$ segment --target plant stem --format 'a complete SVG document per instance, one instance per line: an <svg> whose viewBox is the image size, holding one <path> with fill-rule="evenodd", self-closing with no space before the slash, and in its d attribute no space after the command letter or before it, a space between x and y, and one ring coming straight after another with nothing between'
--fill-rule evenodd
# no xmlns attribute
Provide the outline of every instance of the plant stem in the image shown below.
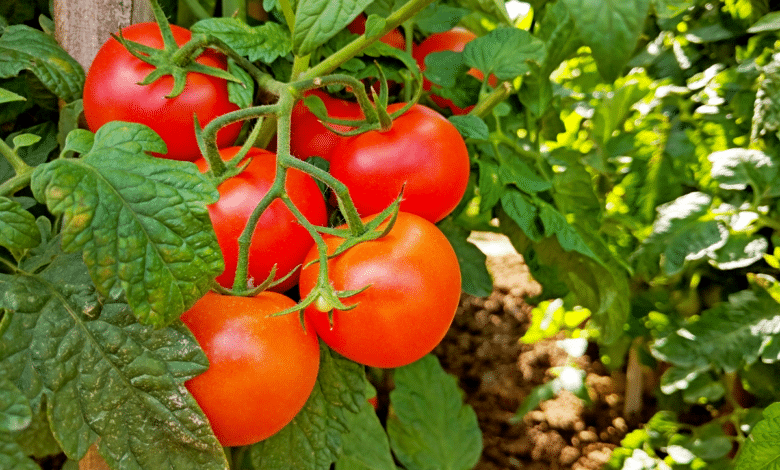
<svg viewBox="0 0 780 470"><path fill-rule="evenodd" d="M199 20L207 19L213 16L207 12L200 3L196 0L183 0L187 7L194 16Z"/></svg>
<svg viewBox="0 0 780 470"><path fill-rule="evenodd" d="M357 38L329 57L318 64L311 68L300 77L302 79L309 79L328 74L339 67L342 64L360 53L385 34L396 28L433 2L435 0L410 0L399 9L387 17L385 26L380 34L370 40L364 35Z"/></svg>
<svg viewBox="0 0 780 470"><path fill-rule="evenodd" d="M295 20L295 13L289 0L279 0L279 4L288 27L291 33L291 35L294 34Z"/></svg>
<svg viewBox="0 0 780 470"><path fill-rule="evenodd" d="M484 100L480 100L469 113L469 114L484 118L499 104L507 99L512 94L512 85L508 82L504 82L490 93Z"/></svg>
<svg viewBox="0 0 780 470"><path fill-rule="evenodd" d="M2 154L14 170L17 175L24 173L30 170L31 168L24 160L19 157L18 153L13 149L2 139L0 139L0 154Z"/></svg>
<svg viewBox="0 0 780 470"><path fill-rule="evenodd" d="M20 157L16 151L6 144L4 140L0 138L0 152L11 166L16 174L11 178L0 184L0 196L9 196L29 185L34 168L30 166Z"/></svg>

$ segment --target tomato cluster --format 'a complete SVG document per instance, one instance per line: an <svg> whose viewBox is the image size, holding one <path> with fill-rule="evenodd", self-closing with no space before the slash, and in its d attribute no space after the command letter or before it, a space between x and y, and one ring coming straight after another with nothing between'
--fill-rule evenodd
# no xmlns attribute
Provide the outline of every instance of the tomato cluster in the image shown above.
<svg viewBox="0 0 780 470"><path fill-rule="evenodd" d="M456 207L467 189L470 167L468 151L458 131L446 118L430 108L415 104L386 127L346 138L332 133L300 101L291 112L290 153L302 159L317 155L329 161L331 176L347 186L354 206L366 227L380 214L385 218L376 230L388 232L334 255L345 240L332 231L315 244L314 227L329 224L325 197L310 174L284 166L284 191L260 212L256 209L276 183L280 157L268 150L251 147L233 175L218 181L219 200L207 207L225 263L225 270L214 281L242 295L269 278L277 282L271 289L249 297L210 291L181 317L203 349L210 363L209 370L185 383L205 413L219 441L226 446L248 445L271 436L289 423L305 403L314 386L319 368L319 339L344 356L364 365L386 368L405 366L430 352L443 337L455 314L462 288L457 255L436 224ZM92 132L113 119L145 124L159 134L167 146L167 153L158 157L191 161L205 174L210 167L200 154L193 115L201 126L239 107L229 101L226 79L188 71L183 92L173 98L174 79L166 74L147 85L140 84L155 67L130 53L120 41L112 38L103 45L88 73L84 93L85 118ZM308 298L321 290L320 249L327 249L328 281L333 292L358 292L344 297L341 311L312 301L302 315L272 315L297 306L292 297ZM157 23L142 23L123 29L121 38L159 50L167 46ZM331 118L364 120L363 110L354 102L334 98L320 90L306 92L322 99ZM231 161L242 148L234 145L242 125L235 122L219 130L216 143L223 161ZM196 59L198 63L226 71L226 57L207 48ZM240 239L251 217L257 220L244 260L240 255ZM182 45L192 36L187 29L170 26L176 43ZM394 30L380 40L403 49L402 33ZM402 194L398 214L391 218L382 212ZM365 31L365 17L359 17L349 28L358 33ZM246 262L247 281L234 279L240 263ZM387 107L390 114L404 106L398 102Z"/></svg>

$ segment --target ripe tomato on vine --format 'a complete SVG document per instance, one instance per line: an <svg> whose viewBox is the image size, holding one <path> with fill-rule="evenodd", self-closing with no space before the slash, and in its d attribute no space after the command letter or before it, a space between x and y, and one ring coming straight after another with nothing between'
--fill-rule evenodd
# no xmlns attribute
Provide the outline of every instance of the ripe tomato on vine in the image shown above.
<svg viewBox="0 0 780 470"><path fill-rule="evenodd" d="M83 92L84 113L88 126L94 132L108 121L125 121L143 124L154 130L167 145L167 153L159 156L172 159L193 161L200 157L200 151L197 145L193 115L197 115L200 126L204 126L214 118L240 108L229 100L226 79L195 72L187 72L185 90L175 98L167 98L173 89L174 81L170 75L163 76L147 86L140 84L155 67L134 56L117 39L111 38L103 44L94 59L87 74ZM122 38L161 50L164 44L158 24L153 22L135 24L122 29ZM227 59L220 53L207 49L194 60L199 64L225 70L227 66ZM222 147L233 144L241 129L241 122L228 125L220 130L217 136L217 146ZM174 25L170 25L176 43L182 45L191 38L190 30Z"/></svg>

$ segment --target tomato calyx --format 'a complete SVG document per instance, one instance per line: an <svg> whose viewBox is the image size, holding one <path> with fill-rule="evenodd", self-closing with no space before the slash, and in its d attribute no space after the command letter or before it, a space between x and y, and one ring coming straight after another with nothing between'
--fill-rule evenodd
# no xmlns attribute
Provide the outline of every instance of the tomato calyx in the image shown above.
<svg viewBox="0 0 780 470"><path fill-rule="evenodd" d="M228 72L219 68L196 63L194 59L204 51L200 38L194 38L180 48L176 43L168 21L157 0L151 2L155 18L160 30L164 45L163 49L157 49L123 38L121 31L118 35L112 33L112 37L125 47L128 52L140 60L155 67L139 84L148 85L167 75L173 78L173 86L166 98L171 99L177 97L184 91L186 84L186 77L188 73L199 73L241 84L241 80Z"/></svg>

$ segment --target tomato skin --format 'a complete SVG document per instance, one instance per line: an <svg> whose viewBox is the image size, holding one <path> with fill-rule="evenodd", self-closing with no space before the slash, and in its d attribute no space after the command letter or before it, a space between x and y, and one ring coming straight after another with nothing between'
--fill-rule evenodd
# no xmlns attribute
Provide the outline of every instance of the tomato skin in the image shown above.
<svg viewBox="0 0 780 470"><path fill-rule="evenodd" d="M173 77L164 76L147 86L138 84L153 70L152 66L134 57L116 39L112 38L101 46L87 74L83 94L83 101L85 117L90 130L96 132L103 124L114 120L139 123L148 126L161 136L167 146L168 153L160 156L171 159L193 161L201 155L196 142L193 120L193 114L197 114L200 125L204 126L217 116L239 109L237 105L229 101L226 80L197 73L187 73L185 90L178 97L171 99L165 98L173 89ZM162 37L157 23L136 23L123 29L121 34L127 39L152 47L162 49L163 45ZM204 65L226 69L228 65L224 56L211 50L206 50L195 61ZM217 145L221 147L231 145L240 132L241 126L239 122L225 127L218 132ZM191 31L171 24L176 42L181 45L191 38Z"/></svg>
<svg viewBox="0 0 780 470"><path fill-rule="evenodd" d="M330 169L331 174L346 185L360 215L367 215L380 212L393 202L404 186L404 195L399 210L417 214L434 223L440 221L456 207L465 193L468 183L470 168L468 151L462 137L454 126L440 114L422 105L415 105L405 113L394 120L391 129L383 132L371 131L344 139L334 148ZM388 107L389 113L402 107L404 103L396 103Z"/></svg>
<svg viewBox="0 0 780 470"><path fill-rule="evenodd" d="M313 156L318 156L330 161L335 146L344 138L332 132L323 125L301 100L295 104L291 117L291 137L290 144L291 154L303 160ZM330 117L338 119L361 120L365 118L359 103L335 98L320 90L312 90L305 94L319 96L325 105ZM339 125L332 126L339 131L347 131L353 128Z"/></svg>
<svg viewBox="0 0 780 470"><path fill-rule="evenodd" d="M379 41L401 50L404 50L406 45L404 35L397 29L393 29L379 39ZM361 35L365 33L367 17L364 13L360 13L347 27L347 29L354 34L358 34Z"/></svg>
<svg viewBox="0 0 780 470"><path fill-rule="evenodd" d="M427 38L421 43L413 48L413 57L417 62L422 71L425 72L425 57L434 52L448 51L457 52L462 52L466 44L477 37L474 33L465 29L466 28L457 27L447 31L433 34ZM467 114L474 106L469 106L465 108L461 108L457 106L450 100L434 94L430 95L431 100L441 107L450 109L454 115L460 115ZM485 75L478 69L472 68L467 73L482 81ZM430 91L434 84L424 77L423 82L423 87L425 91ZM491 75L490 84L494 87L497 83L495 77Z"/></svg>
<svg viewBox="0 0 780 470"><path fill-rule="evenodd" d="M225 296L210 291L181 317L204 351L209 361L209 367L206 372L187 381L186 386L208 418L215 434L223 446L249 445L273 435L289 423L302 408L314 387L319 366L319 344L312 326L307 323L305 332L296 314L273 317L269 315L296 305L290 298L273 292L264 292L254 297Z"/></svg>
<svg viewBox="0 0 780 470"><path fill-rule="evenodd" d="M247 154L254 159L243 172L221 183L218 188L220 199L207 207L225 262L225 271L215 279L224 287L232 287L238 256L238 239L256 206L271 187L276 171L276 154L263 149L254 148ZM279 279L297 267L314 244L312 237L298 221L281 200L277 199L266 210L260 218L252 238L249 253L248 273L253 285L257 285L266 279L275 263L277 267L275 279ZM327 214L324 199L314 180L308 175L294 169L288 169L285 186L291 200L310 222L316 225L327 225ZM286 280L271 289L278 292L289 290L297 283L298 275L298 271ZM222 158L226 161L236 155L240 147L230 147L219 151ZM207 162L203 159L196 162L201 172L207 169Z"/></svg>
<svg viewBox="0 0 780 470"><path fill-rule="evenodd" d="M364 292L342 300L348 306L357 304L356 308L346 311L334 310L332 329L328 314L310 306L305 311L320 338L337 352L359 363L374 367L390 368L403 366L419 359L431 351L443 338L454 317L461 295L461 277L457 258L448 240L435 225L413 214L400 212L395 224L388 234L379 239L358 244L328 262L329 277L336 290L354 290L370 285ZM306 295L316 286L319 265L315 263L303 269L299 285L302 297ZM344 240L333 236L325 236L330 253ZM317 259L317 252L313 249L306 258L306 262Z"/></svg>

